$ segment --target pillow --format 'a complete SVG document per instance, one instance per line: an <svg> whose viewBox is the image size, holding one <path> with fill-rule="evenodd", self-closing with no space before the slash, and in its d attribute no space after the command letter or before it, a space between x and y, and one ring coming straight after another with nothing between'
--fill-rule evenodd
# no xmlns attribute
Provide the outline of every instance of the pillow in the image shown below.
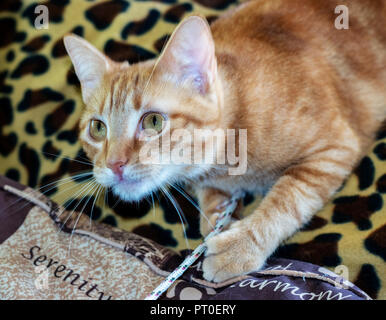
<svg viewBox="0 0 386 320"><path fill-rule="evenodd" d="M182 262L182 257L169 249L143 237L101 223L93 222L80 212L66 210L30 188L25 188L1 176L0 178L0 299L96 299L101 300L124 299L143 299L175 268ZM160 298L170 300L209 300L262 299L341 300L345 299L356 300L371 299L365 293L349 282L325 269L301 262L282 259L272 259L265 270L219 283L211 283L203 280L201 268L202 258L183 274Z"/></svg>

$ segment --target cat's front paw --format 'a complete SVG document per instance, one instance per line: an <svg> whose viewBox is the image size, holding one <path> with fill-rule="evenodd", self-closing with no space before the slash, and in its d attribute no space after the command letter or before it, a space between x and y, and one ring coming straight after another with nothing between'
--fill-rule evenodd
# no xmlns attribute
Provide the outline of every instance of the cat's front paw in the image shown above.
<svg viewBox="0 0 386 320"><path fill-rule="evenodd" d="M203 276L206 280L216 282L221 282L237 276L256 271L262 268L268 256L263 251L260 244L257 244L251 230L246 226L238 222L228 230L223 232L216 236L207 240L207 249L203 265Z"/></svg>

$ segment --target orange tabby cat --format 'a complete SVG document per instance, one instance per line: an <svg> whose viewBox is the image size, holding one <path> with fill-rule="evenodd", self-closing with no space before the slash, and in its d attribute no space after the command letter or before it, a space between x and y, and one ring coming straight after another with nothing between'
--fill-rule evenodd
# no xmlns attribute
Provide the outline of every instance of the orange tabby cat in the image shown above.
<svg viewBox="0 0 386 320"><path fill-rule="evenodd" d="M180 23L158 59L132 65L112 61L84 40L74 35L65 36L64 42L82 86L82 94L86 107L80 122L80 138L87 155L93 160L95 177L102 185L111 187L115 194L128 201L141 199L157 189L178 181L191 183L196 191L201 207L209 219L201 218L201 232L207 234L217 219L216 211L234 194L245 191L266 195L254 214L232 224L229 229L207 241L208 249L203 264L204 278L217 282L261 268L278 245L310 220L339 187L365 152L386 114L386 0L331 1L299 0L269 0L248 2L229 12L209 26L202 17L192 16ZM236 140L247 145L247 168L244 174L232 175L226 170L232 164L207 164L142 163L140 153L145 146L179 129L192 133L197 129L247 129L247 141ZM337 29L334 24L336 18L335 7L343 4L349 8L349 29ZM153 148L160 154L191 146L181 141L172 141L168 146L171 151ZM213 147L212 156L229 148L226 141ZM144 132L150 132L146 139L140 138Z"/></svg>

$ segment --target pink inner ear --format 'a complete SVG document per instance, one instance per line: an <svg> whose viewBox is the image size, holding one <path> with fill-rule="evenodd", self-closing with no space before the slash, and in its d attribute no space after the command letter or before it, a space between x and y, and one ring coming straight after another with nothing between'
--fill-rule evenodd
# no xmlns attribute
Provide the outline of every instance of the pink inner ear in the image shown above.
<svg viewBox="0 0 386 320"><path fill-rule="evenodd" d="M206 78L200 75L198 76L196 76L193 81L195 87L199 90L200 94L206 94L208 89L207 86L208 80L207 82Z"/></svg>
<svg viewBox="0 0 386 320"><path fill-rule="evenodd" d="M181 82L186 80L190 80L193 86L198 90L200 94L206 94L211 83L215 78L215 68L213 64L216 60L214 56L214 43L209 28L204 20L198 17L193 17L182 23L170 40L170 44L166 47L165 51L160 61L160 66L163 66L164 71L169 72L177 76Z"/></svg>
<svg viewBox="0 0 386 320"><path fill-rule="evenodd" d="M199 41L195 46L194 50L191 49L187 50L182 49L178 53L178 49L175 55L176 59L175 62L177 66L176 67L180 66L180 76L183 80L187 79L191 80L193 85L201 94L205 94L207 92L210 80L210 72L212 68L210 61L211 61L210 57L211 53L210 46L205 45L206 41Z"/></svg>

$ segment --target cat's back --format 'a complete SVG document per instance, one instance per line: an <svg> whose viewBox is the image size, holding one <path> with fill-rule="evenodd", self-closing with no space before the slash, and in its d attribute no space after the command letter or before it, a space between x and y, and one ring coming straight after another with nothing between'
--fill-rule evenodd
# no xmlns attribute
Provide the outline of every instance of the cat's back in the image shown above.
<svg viewBox="0 0 386 320"><path fill-rule="evenodd" d="M309 101L308 105L316 107L318 116L323 108L331 108L328 103L313 103L320 101L322 93L335 103L340 102L342 114L350 120L357 129L372 132L386 114L386 0L353 0L349 1L335 0L258 0L244 3L213 23L211 27L219 66L229 76L240 79L243 97L249 101L261 101L260 109L271 104L273 96L275 105L280 104L284 109L303 98ZM335 8L344 5L348 10L348 29L340 29L338 24L343 21L338 18L343 12L339 10L335 14ZM246 110L250 115L252 111Z"/></svg>
<svg viewBox="0 0 386 320"><path fill-rule="evenodd" d="M229 12L213 23L211 27L216 45L224 47L230 45L240 50L244 47L252 44L265 43L278 50L298 51L314 44L320 45L325 44L320 49L330 43L335 43L339 48L345 43L355 42L362 47L371 39L386 47L386 0L287 0L253 0L242 4ZM337 17L343 13L348 13L348 29L340 29L342 20ZM347 11L343 12L341 7L346 7Z"/></svg>

